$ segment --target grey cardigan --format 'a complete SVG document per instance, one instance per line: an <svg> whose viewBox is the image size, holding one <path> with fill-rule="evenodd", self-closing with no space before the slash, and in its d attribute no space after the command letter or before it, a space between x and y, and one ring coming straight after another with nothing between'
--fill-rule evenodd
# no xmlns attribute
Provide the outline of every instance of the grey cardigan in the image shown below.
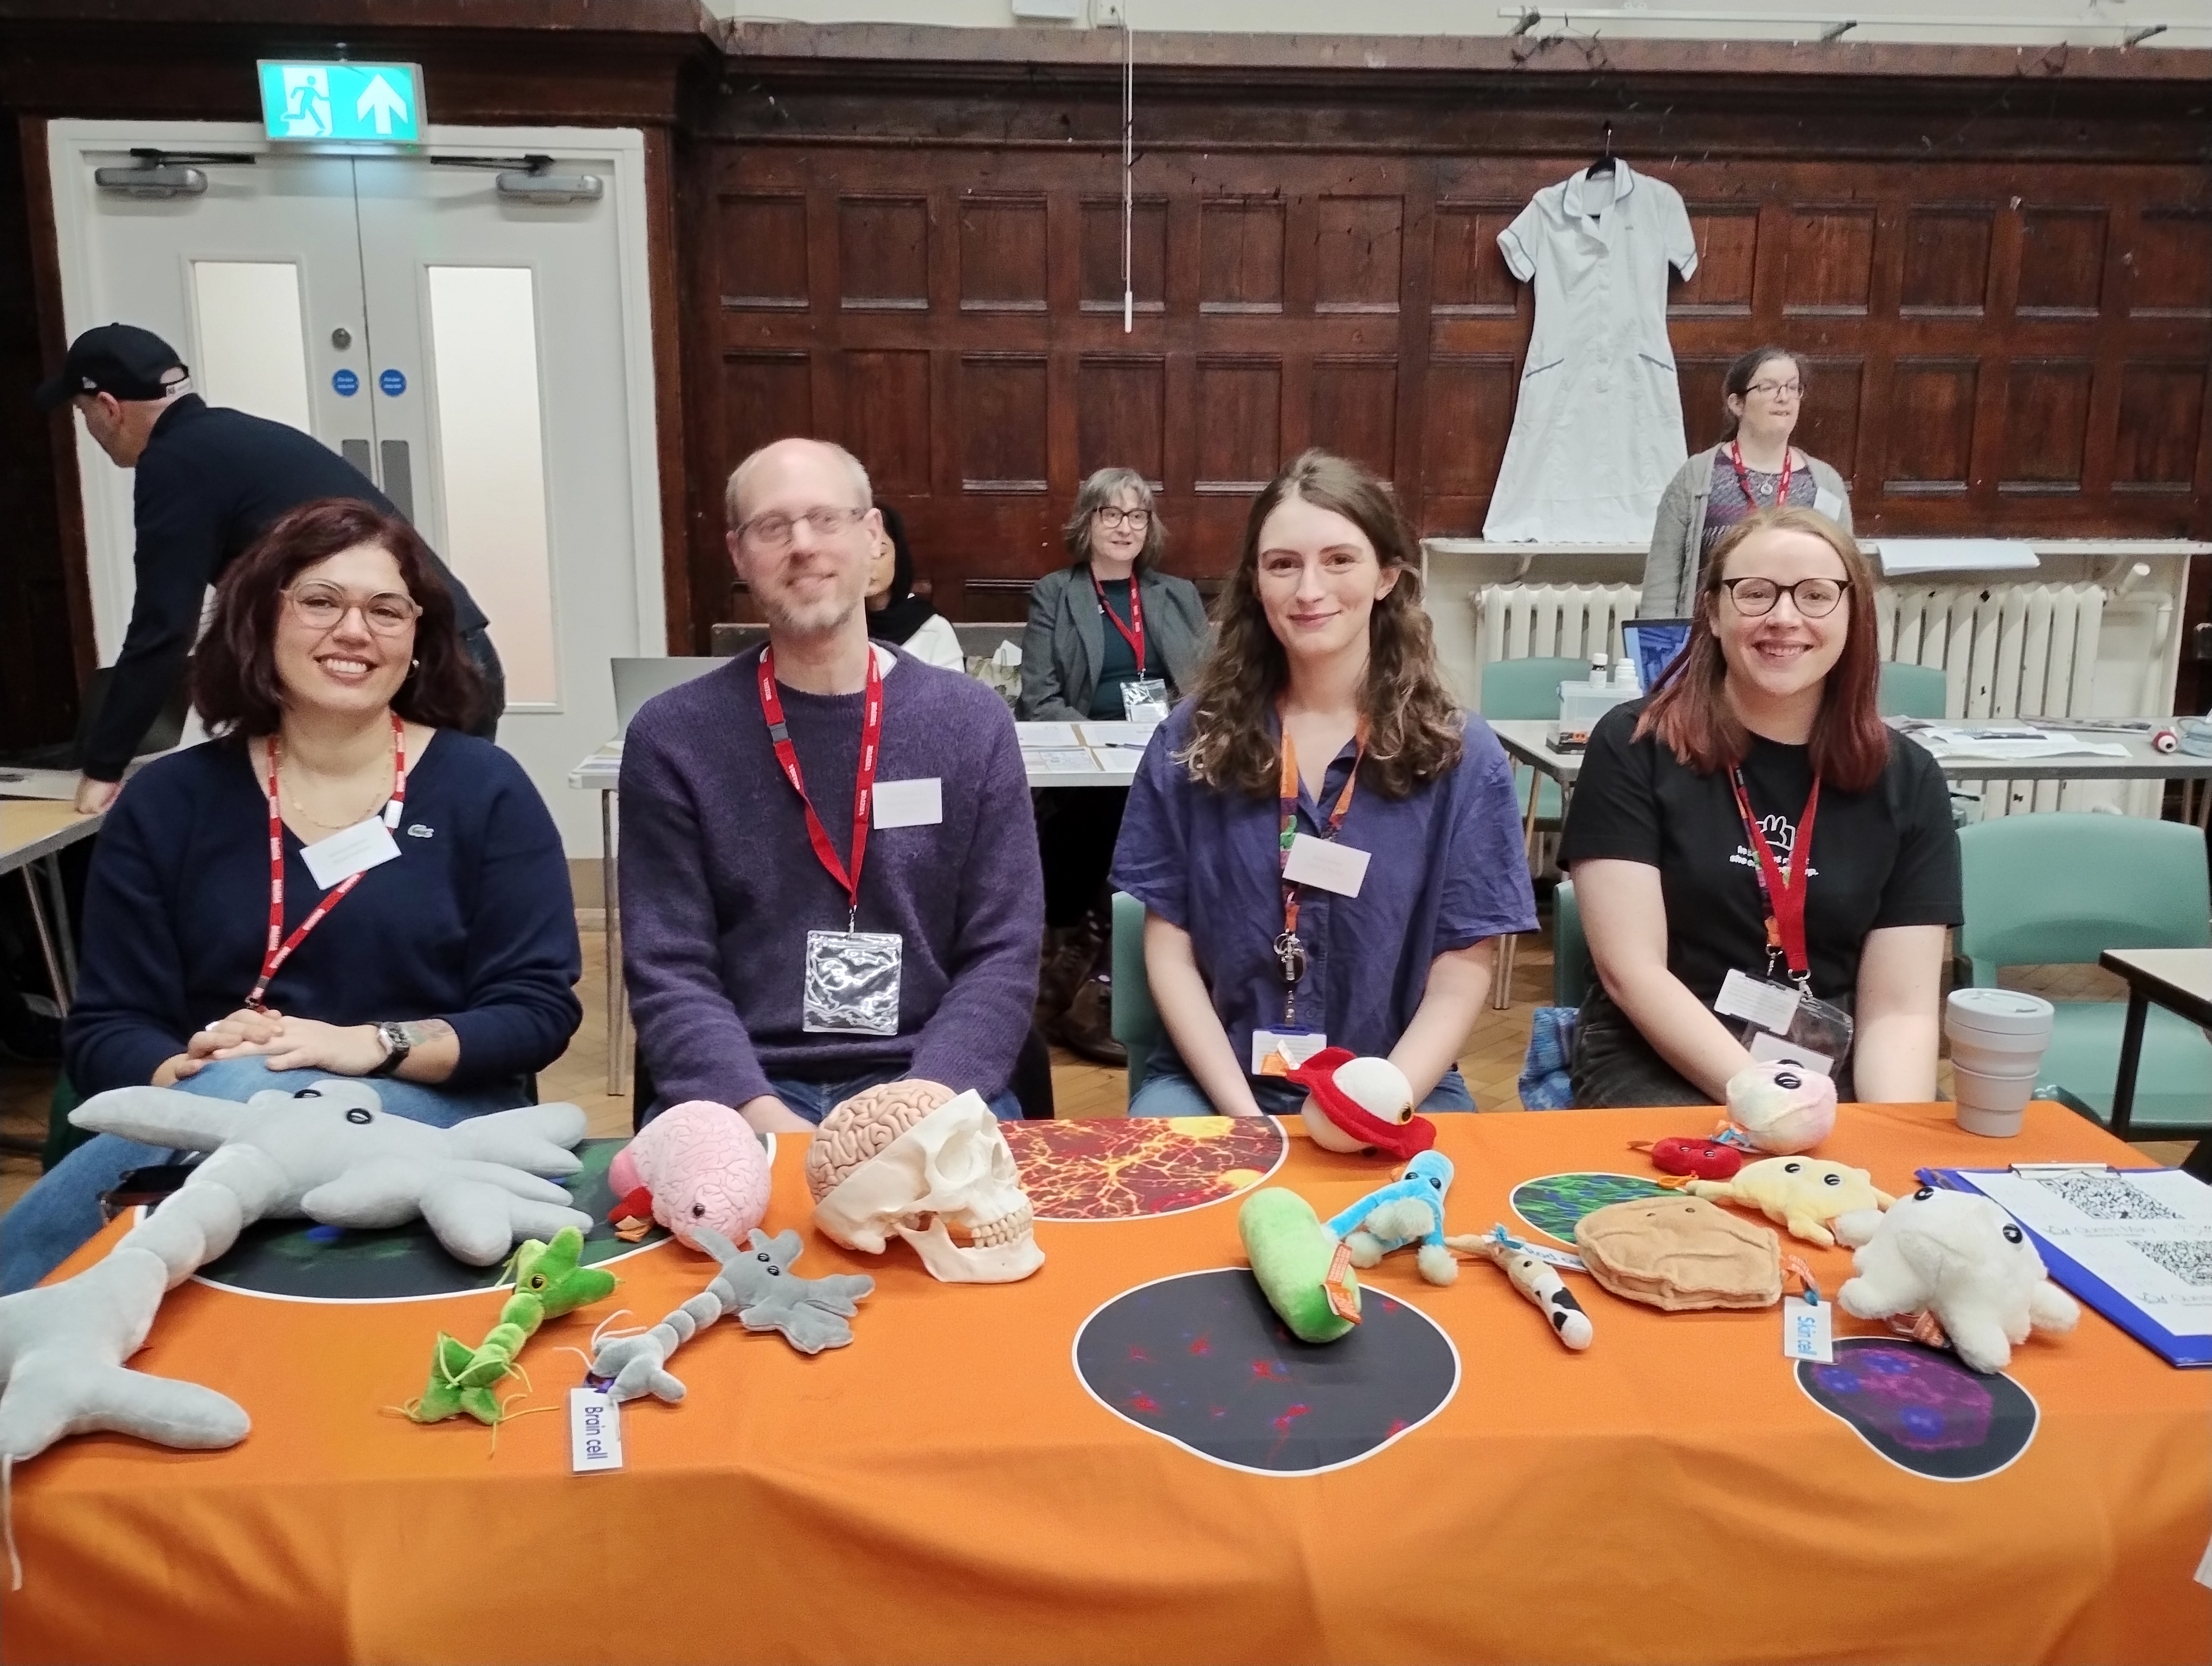
<svg viewBox="0 0 2212 1666"><path fill-rule="evenodd" d="M1662 496L1644 575L1639 613L1653 619L1688 616L1698 587L1700 559L1711 477L1725 442L1690 456ZM1834 517L1847 532L1853 530L1847 488L1840 475L1830 465L1802 453L1818 490L1833 496L1841 510Z"/></svg>
<svg viewBox="0 0 2212 1666"><path fill-rule="evenodd" d="M1024 721L1086 721L1103 663L1105 623L1087 563L1076 563L1045 575L1032 587L1023 645L1022 687L1017 714ZM1156 643L1175 696L1187 693L1209 643L1204 602L1194 584L1146 566L1138 581L1149 647Z"/></svg>

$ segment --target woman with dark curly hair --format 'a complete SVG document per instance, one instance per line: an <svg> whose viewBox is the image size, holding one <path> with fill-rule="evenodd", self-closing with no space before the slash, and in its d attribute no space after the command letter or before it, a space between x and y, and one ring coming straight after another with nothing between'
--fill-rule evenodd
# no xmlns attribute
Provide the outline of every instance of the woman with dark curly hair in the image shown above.
<svg viewBox="0 0 2212 1666"><path fill-rule="evenodd" d="M461 732L483 700L483 687L457 631L453 599L408 523L354 500L319 500L288 513L225 573L192 669L192 701L218 738L152 763L128 782L103 826L88 883L80 986L64 1031L67 1072L80 1095L147 1083L240 1101L265 1089L295 1091L327 1075L370 1077L392 1113L441 1125L527 1102L527 1078L560 1056L582 1017L573 988L581 964L563 849L546 808L520 765L495 746ZM0 1231L0 1292L33 1285L100 1225L100 1197L131 1169L166 1160L161 1149L103 1134L70 1153L15 1206Z"/></svg>
<svg viewBox="0 0 2212 1666"><path fill-rule="evenodd" d="M1131 1115L1293 1114L1304 1097L1283 1074L1325 1045L1393 1060L1428 1110L1474 1109L1455 1062L1490 987L1496 937L1534 927L1533 899L1508 760L1486 724L1460 709L1437 671L1412 537L1383 484L1352 462L1311 450L1288 465L1252 506L1237 565L1216 606L1217 641L1194 687L1148 749L1132 792L1114 862L1113 881L1146 905L1146 969L1167 1036L1131 1096Z"/></svg>

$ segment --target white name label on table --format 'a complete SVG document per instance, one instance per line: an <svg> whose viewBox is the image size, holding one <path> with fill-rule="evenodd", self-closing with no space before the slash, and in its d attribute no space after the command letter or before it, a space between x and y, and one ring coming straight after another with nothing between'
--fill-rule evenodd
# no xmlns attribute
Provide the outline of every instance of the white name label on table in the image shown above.
<svg viewBox="0 0 2212 1666"><path fill-rule="evenodd" d="M401 852L380 815L374 816L302 848L301 855L317 885L326 891L354 874L399 857Z"/></svg>
<svg viewBox="0 0 2212 1666"><path fill-rule="evenodd" d="M1831 1304L1826 1301L1815 1305L1808 1303L1802 1296L1786 1296L1783 1304L1784 1352L1786 1358L1820 1363L1832 1363Z"/></svg>
<svg viewBox="0 0 2212 1666"><path fill-rule="evenodd" d="M580 1386L569 1391L569 1413L573 1471L578 1473L622 1468L623 1465L619 1406L604 1391Z"/></svg>

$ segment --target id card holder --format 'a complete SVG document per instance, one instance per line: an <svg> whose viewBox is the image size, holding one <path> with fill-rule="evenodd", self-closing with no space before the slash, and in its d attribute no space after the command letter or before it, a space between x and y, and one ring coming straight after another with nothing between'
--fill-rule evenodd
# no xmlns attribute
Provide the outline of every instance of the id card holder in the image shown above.
<svg viewBox="0 0 2212 1666"><path fill-rule="evenodd" d="M1121 689L1127 722L1164 722L1169 715L1167 702L1167 684L1164 678L1136 678L1123 683Z"/></svg>
<svg viewBox="0 0 2212 1666"><path fill-rule="evenodd" d="M805 1032L890 1036L898 1033L902 940L897 933L817 931L807 933L804 974L802 1028Z"/></svg>
<svg viewBox="0 0 2212 1666"><path fill-rule="evenodd" d="M1256 1077L1282 1078L1327 1048L1327 1037L1322 1032L1284 1027L1273 1030L1255 1030L1252 1039L1250 1073Z"/></svg>
<svg viewBox="0 0 2212 1666"><path fill-rule="evenodd" d="M1779 1033L1753 1027L1744 1037L1748 1051L1759 1061L1795 1064L1823 1075L1833 1075L1836 1066L1848 1056L1854 1035L1854 1020L1849 1012L1807 992L1802 992L1788 1028Z"/></svg>

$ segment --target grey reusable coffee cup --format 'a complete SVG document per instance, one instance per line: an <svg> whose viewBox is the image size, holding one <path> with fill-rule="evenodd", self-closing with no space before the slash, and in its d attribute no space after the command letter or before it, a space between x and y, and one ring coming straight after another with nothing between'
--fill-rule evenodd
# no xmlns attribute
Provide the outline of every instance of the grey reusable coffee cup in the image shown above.
<svg viewBox="0 0 2212 1666"><path fill-rule="evenodd" d="M2033 994L2004 989L1963 988L1952 991L1948 1001L1945 1028L1950 1044L1957 1121L1965 1130L1992 1138L2017 1135L2053 1030L2055 1010L2051 1002Z"/></svg>

